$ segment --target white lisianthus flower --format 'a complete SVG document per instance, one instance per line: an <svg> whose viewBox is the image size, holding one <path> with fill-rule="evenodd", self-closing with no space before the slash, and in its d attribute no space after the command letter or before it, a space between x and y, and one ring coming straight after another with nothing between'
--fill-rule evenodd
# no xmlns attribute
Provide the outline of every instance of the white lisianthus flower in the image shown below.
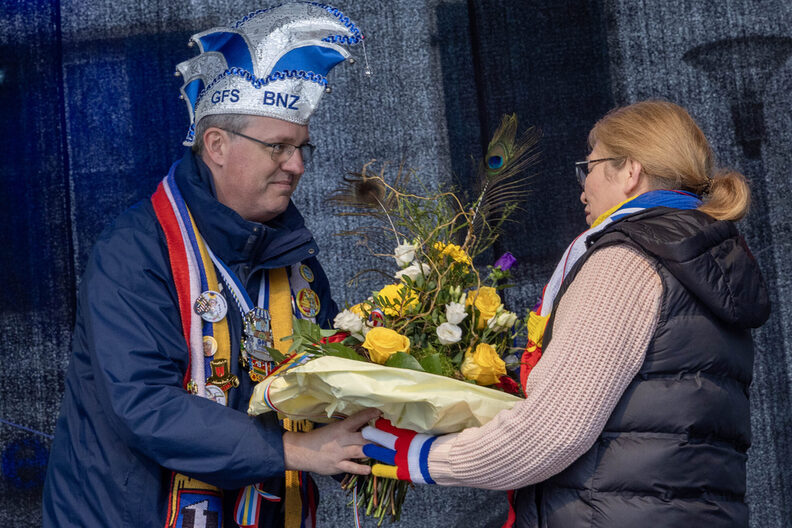
<svg viewBox="0 0 792 528"><path fill-rule="evenodd" d="M516 322L517 318L515 313L504 310L488 320L488 328L496 332L501 332L512 328Z"/></svg>
<svg viewBox="0 0 792 528"><path fill-rule="evenodd" d="M405 276L409 278L414 281L421 275L428 276L432 268L427 264L423 263L414 263L399 271L395 274L395 278L400 280Z"/></svg>
<svg viewBox="0 0 792 528"><path fill-rule="evenodd" d="M397 246L394 251L394 257L398 265L403 268L409 265L414 261L417 248L417 246L413 244L408 244L406 242Z"/></svg>
<svg viewBox="0 0 792 528"><path fill-rule="evenodd" d="M361 317L357 314L349 310L343 310L334 318L334 326L336 329L349 332L352 336L358 339L362 339L362 335L364 330L364 323Z"/></svg>
<svg viewBox="0 0 792 528"><path fill-rule="evenodd" d="M460 341L462 336L462 329L455 325L447 322L441 324L437 327L436 331L440 344L445 345L449 345L454 344Z"/></svg>
<svg viewBox="0 0 792 528"><path fill-rule="evenodd" d="M453 325L457 325L463 321L468 315L465 310L465 306L464 301L460 303L451 302L445 305L446 312L445 312L447 321Z"/></svg>

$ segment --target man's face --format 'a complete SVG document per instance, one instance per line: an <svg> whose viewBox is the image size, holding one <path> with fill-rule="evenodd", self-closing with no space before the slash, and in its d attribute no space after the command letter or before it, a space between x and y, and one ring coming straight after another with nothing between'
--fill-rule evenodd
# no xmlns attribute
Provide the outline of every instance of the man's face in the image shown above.
<svg viewBox="0 0 792 528"><path fill-rule="evenodd" d="M234 134L223 132L228 138L227 155L222 166L213 173L218 200L235 211L246 220L258 222L267 222L285 211L304 171L304 165L299 149L296 149L289 159L278 161L272 158L273 149ZM307 143L309 139L308 127L273 118L258 116L250 116L248 125L241 132L246 135L268 143L286 143L297 146Z"/></svg>

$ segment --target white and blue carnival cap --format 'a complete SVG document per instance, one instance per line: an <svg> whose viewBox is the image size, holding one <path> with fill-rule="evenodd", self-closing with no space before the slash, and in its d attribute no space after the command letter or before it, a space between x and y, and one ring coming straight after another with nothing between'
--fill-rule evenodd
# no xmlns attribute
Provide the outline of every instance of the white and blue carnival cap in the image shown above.
<svg viewBox="0 0 792 528"><path fill-rule="evenodd" d="M354 61L342 44L351 45L362 41L364 37L354 23L338 9L318 2L294 2L252 12L229 27L217 27L191 36L190 45L197 44L201 54L177 65L177 74L185 79L180 93L187 104L191 123L184 145L189 146L194 143L195 126L204 116L218 114L241 114L271 117L302 125L307 124L325 91L329 91L326 76L332 67L345 60Z"/></svg>

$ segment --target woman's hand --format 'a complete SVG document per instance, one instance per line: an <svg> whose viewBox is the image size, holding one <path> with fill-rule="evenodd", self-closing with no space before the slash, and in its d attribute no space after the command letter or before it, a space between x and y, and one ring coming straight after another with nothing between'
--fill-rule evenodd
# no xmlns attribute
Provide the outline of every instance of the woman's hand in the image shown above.
<svg viewBox="0 0 792 528"><path fill-rule="evenodd" d="M317 428L307 433L287 432L283 434L284 461L286 470L308 471L324 475L347 473L366 475L370 473L370 467L353 461L365 457L362 447L366 442L360 430L366 423L380 415L377 409L366 409L338 422Z"/></svg>
<svg viewBox="0 0 792 528"><path fill-rule="evenodd" d="M373 474L382 477L409 481L419 484L436 484L429 473L428 464L428 458L431 447L437 436L416 433L415 431L394 427L390 421L380 418L376 422L374 427L370 426L365 427L362 432L363 437L372 442L364 446L363 451L367 456L381 462L372 467Z"/></svg>

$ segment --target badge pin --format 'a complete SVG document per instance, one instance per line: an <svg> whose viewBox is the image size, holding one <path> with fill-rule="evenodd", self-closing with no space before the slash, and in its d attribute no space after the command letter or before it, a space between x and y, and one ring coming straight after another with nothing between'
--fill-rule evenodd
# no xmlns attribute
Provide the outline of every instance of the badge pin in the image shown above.
<svg viewBox="0 0 792 528"><path fill-rule="evenodd" d="M299 268L299 272L303 279L309 283L313 282L315 278L314 274L310 267L302 263Z"/></svg>
<svg viewBox="0 0 792 528"><path fill-rule="evenodd" d="M227 405L227 398L226 394L218 387L214 385L206 385L206 391L209 396L213 400L217 403L224 406Z"/></svg>
<svg viewBox="0 0 792 528"><path fill-rule="evenodd" d="M229 364L227 359L215 359L210 362L210 366L213 374L206 380L207 389L217 402L216 392L215 387L223 394L225 402L225 397L230 389L238 387L240 383L238 377L232 374L229 369ZM215 388L210 389L210 386Z"/></svg>
<svg viewBox="0 0 792 528"><path fill-rule="evenodd" d="M225 299L219 292L208 290L200 294L194 304L194 312L198 315L205 321L213 323L220 321L227 315L227 304Z"/></svg>
<svg viewBox="0 0 792 528"><path fill-rule="evenodd" d="M203 336L203 352L206 357L212 357L217 352L218 348L218 344L215 338L211 336Z"/></svg>
<svg viewBox="0 0 792 528"><path fill-rule="evenodd" d="M301 314L309 318L314 318L319 313L321 306L319 298L315 292L309 288L303 288L297 293L296 302L297 307Z"/></svg>

